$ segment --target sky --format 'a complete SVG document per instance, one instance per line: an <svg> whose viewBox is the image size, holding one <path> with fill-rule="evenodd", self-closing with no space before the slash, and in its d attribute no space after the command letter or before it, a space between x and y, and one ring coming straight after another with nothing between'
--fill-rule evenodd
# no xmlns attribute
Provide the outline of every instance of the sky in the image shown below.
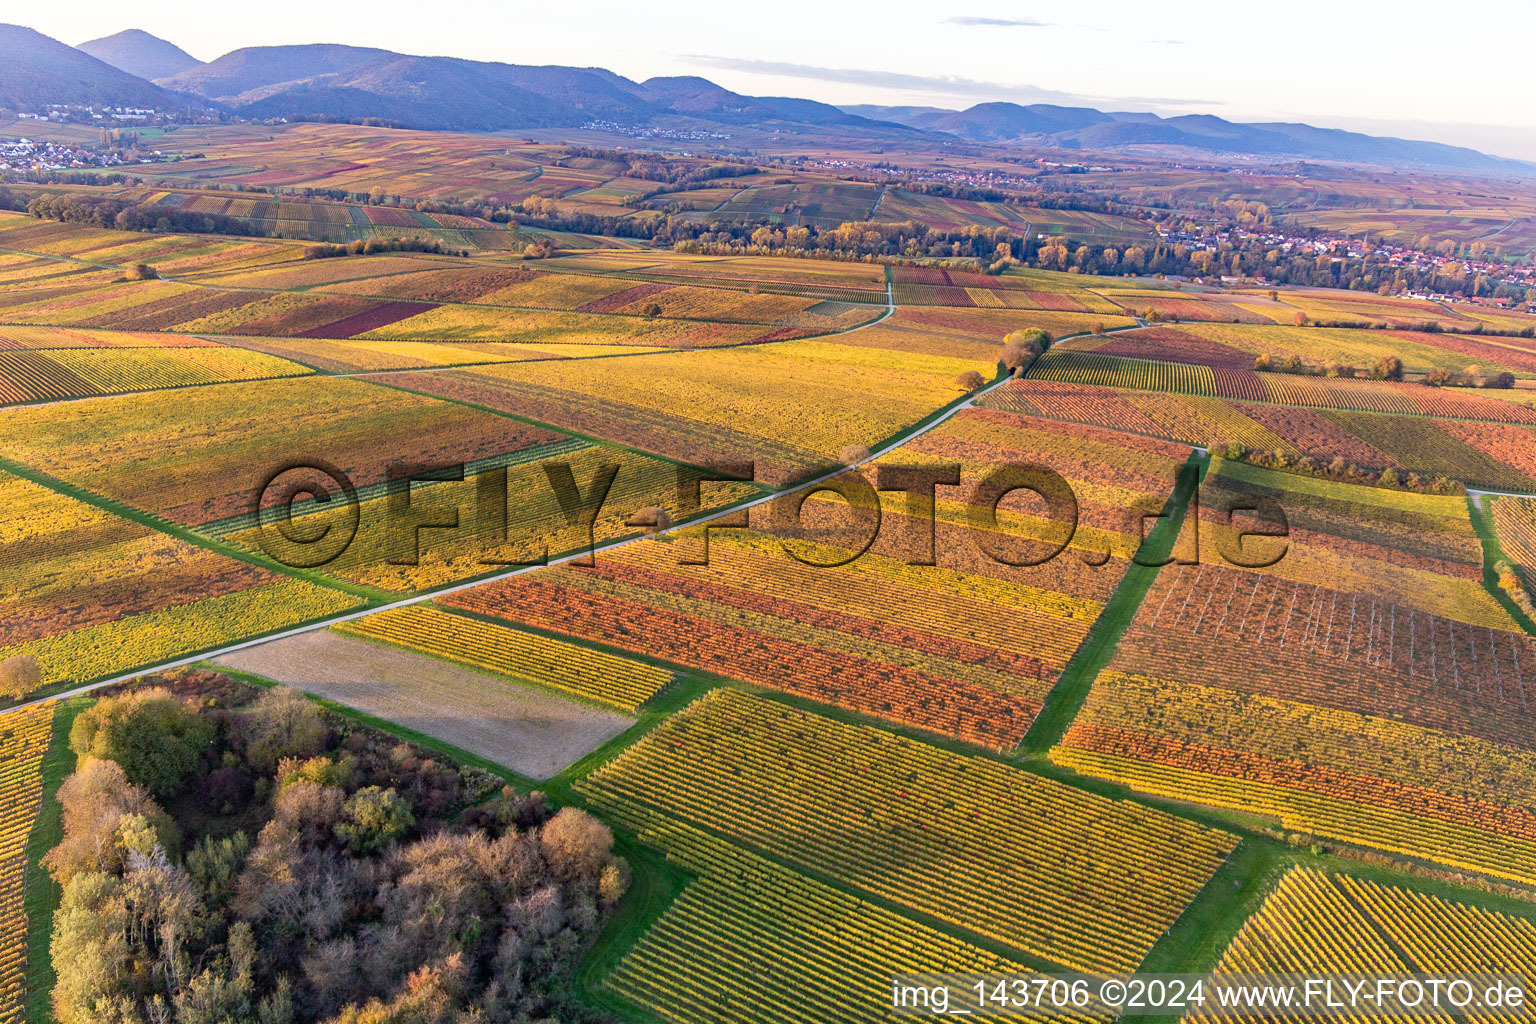
<svg viewBox="0 0 1536 1024"><path fill-rule="evenodd" d="M338 41L406 52L518 63L600 66L637 80L660 75L700 75L743 94L799 96L839 104L928 105L959 109L983 101L1045 102L1172 114L1205 113L1242 121L1283 120L1465 145L1506 156L1536 159L1536 105L1530 102L1529 65L1536 38L1536 5L1523 0L1496 0L1468 9L1412 0L1386 5L1353 0L1290 0L1283 4L1180 0L1165 5L1123 0L1072 4L823 0L732 3L668 0L660 4L587 0L572 3L390 0L359 4L266 0L254 9L177 0L138 5L92 0L26 6L3 0L0 19L21 23L72 44L135 26L167 39L205 61L242 46Z"/></svg>

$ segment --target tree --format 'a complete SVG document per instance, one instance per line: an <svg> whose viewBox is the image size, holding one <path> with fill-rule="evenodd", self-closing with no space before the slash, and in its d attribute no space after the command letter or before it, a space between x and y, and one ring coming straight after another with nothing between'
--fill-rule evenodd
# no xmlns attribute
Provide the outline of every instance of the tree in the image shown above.
<svg viewBox="0 0 1536 1024"><path fill-rule="evenodd" d="M218 839L206 834L187 855L186 864L190 875L206 899L215 909L222 908L233 893L236 879L250 849L250 840L245 832L240 831L231 836Z"/></svg>
<svg viewBox="0 0 1536 1024"><path fill-rule="evenodd" d="M596 879L602 870L612 859L613 836L607 826L580 808L567 807L561 810L540 828L539 840L546 860L554 874L563 880Z"/></svg>
<svg viewBox="0 0 1536 1024"><path fill-rule="evenodd" d="M598 883L598 896L604 906L611 906L619 901L628 890L631 879L627 863L621 858L603 868Z"/></svg>
<svg viewBox="0 0 1536 1024"><path fill-rule="evenodd" d="M277 687L263 693L251 708L236 719L233 738L243 747L247 762L260 774L272 774L284 758L312 758L324 752L329 738L329 731L319 708L299 691L289 687Z"/></svg>
<svg viewBox="0 0 1536 1024"><path fill-rule="evenodd" d="M415 824L414 816L408 803L400 797L393 788L386 789L376 786L369 786L358 790L343 806L343 820L336 824L335 833L353 852L364 853L378 852L404 836Z"/></svg>
<svg viewBox="0 0 1536 1024"><path fill-rule="evenodd" d="M1000 359L1006 368L1016 372L1020 371L1048 348L1051 339L1048 333L1038 328L1029 328L1011 332L1005 336Z"/></svg>
<svg viewBox="0 0 1536 1024"><path fill-rule="evenodd" d="M1303 327L1308 326L1309 320L1307 314L1298 310L1292 318L1294 326Z"/></svg>
<svg viewBox="0 0 1536 1024"><path fill-rule="evenodd" d="M180 842L175 824L142 788L129 783L122 767L115 761L87 757L59 788L57 797L62 811L63 839L44 857L44 864L56 882L62 886L78 874L97 872L115 872L120 870L126 853L122 826L126 819L137 818L136 827L141 831L146 821L155 829L154 841L168 849L179 848Z"/></svg>
<svg viewBox="0 0 1536 1024"><path fill-rule="evenodd" d="M321 784L304 779L296 779L283 785L274 800L274 821L289 828L299 841L316 846L326 841L340 825L347 805L344 791L340 787Z"/></svg>
<svg viewBox="0 0 1536 1024"><path fill-rule="evenodd" d="M967 370L958 375L956 379L956 386L963 391L971 391L981 387L985 382L981 374L975 370Z"/></svg>
<svg viewBox="0 0 1536 1024"><path fill-rule="evenodd" d="M42 681L41 669L35 657L28 655L15 655L0 663L0 696L20 697L38 688Z"/></svg>
<svg viewBox="0 0 1536 1024"><path fill-rule="evenodd" d="M127 938L129 915L120 880L106 873L90 872L75 876L64 885L60 906L54 916L50 953L57 977L52 996L54 1013L61 1024L96 1024L98 1007L104 1008L125 995L130 967L130 950Z"/></svg>
<svg viewBox="0 0 1536 1024"><path fill-rule="evenodd" d="M1448 386L1454 381L1454 375L1446 368L1437 366L1432 368L1425 376L1424 383L1431 386Z"/></svg>
<svg viewBox="0 0 1536 1024"><path fill-rule="evenodd" d="M213 726L166 691L158 688L104 699L77 717L70 732L70 747L78 754L115 761L121 766L129 783L144 787L159 797L177 794L193 774L214 737Z"/></svg>

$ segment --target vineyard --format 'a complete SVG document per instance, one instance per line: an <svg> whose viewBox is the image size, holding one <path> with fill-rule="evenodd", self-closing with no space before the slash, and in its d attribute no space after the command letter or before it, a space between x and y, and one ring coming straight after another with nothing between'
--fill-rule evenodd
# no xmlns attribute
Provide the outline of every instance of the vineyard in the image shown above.
<svg viewBox="0 0 1536 1024"><path fill-rule="evenodd" d="M194 336L110 330L84 330L16 325L0 325L0 351L75 349L104 349L193 348L220 347L218 343Z"/></svg>
<svg viewBox="0 0 1536 1024"><path fill-rule="evenodd" d="M1137 789L1277 816L1289 827L1514 878L1536 878L1536 824L1521 794L1534 767L1529 750L1531 671L1536 655L1529 637L1486 627L1470 626L1372 597L1292 583L1270 576L1202 568L1161 575L1107 671L1101 674L1052 760L1090 774L1116 779Z"/></svg>
<svg viewBox="0 0 1536 1024"><path fill-rule="evenodd" d="M20 1024L25 1018L28 921L24 905L27 859L27 848L42 791L41 764L50 743L54 706L48 702L0 715L0 849L0 1023Z"/></svg>
<svg viewBox="0 0 1536 1024"><path fill-rule="evenodd" d="M1319 971L1369 975L1507 973L1528 974L1536 964L1536 926L1527 918L1495 912L1363 878L1299 867L1287 871L1223 954L1215 970L1233 974L1287 974L1303 976ZM1190 1015L1192 1021L1232 1021L1256 1019L1222 1012L1208 1007ZM1425 1019L1452 1020L1447 1012L1424 1013ZM1326 1017L1331 1020L1357 1019L1341 1014ZM1522 1013L1498 1019L1517 1019Z"/></svg>
<svg viewBox="0 0 1536 1024"><path fill-rule="evenodd" d="M248 512L270 473L299 457L318 456L342 469L359 488L384 481L391 466L406 457L437 465L466 462L558 440L560 435L482 411L352 380L312 376L239 384L227 384L11 410L0 424L0 441L7 455L53 476L177 522L194 525Z"/></svg>
<svg viewBox="0 0 1536 1024"><path fill-rule="evenodd" d="M220 641L263 632L347 608L356 602L344 594L218 555L9 474L0 474L0 503L12 514L0 528L0 613L7 626L0 636L0 661L15 655L30 655L38 659L43 685L69 680L79 681L216 645Z"/></svg>
<svg viewBox="0 0 1536 1024"><path fill-rule="evenodd" d="M783 867L672 818L626 804L614 812L645 841L666 850L671 861L701 875L632 950L606 982L607 988L667 1019L693 1024L757 1024L771 1012L777 1020L813 1024L832 1019L856 1022L889 1020L882 998L892 976L907 971L1032 973L1025 967Z"/></svg>
<svg viewBox="0 0 1536 1024"><path fill-rule="evenodd" d="M1536 499L1528 498L1495 496L1486 499L1499 540L1504 551L1526 574L1528 579L1536 579L1532 574L1536 572Z"/></svg>
<svg viewBox="0 0 1536 1024"><path fill-rule="evenodd" d="M628 270L605 276L575 263L576 273L487 267L453 256L415 254L307 261L302 246L270 239L195 245L193 237L173 235L124 246L115 233L0 215L0 242L35 253L78 259L67 290L47 271L58 266L56 259L0 268L0 285L12 285L0 297L0 316L12 323L69 329L102 328L284 338L503 340L516 336L563 344L630 343L657 347L739 343L844 330L874 318L884 303L884 289L864 291L855 278L823 276L832 286L800 285L791 274L779 280L714 277L699 281L652 274L637 281ZM152 262L159 278L130 281L106 268Z"/></svg>
<svg viewBox="0 0 1536 1024"><path fill-rule="evenodd" d="M1204 364L1216 369L1251 370L1261 355L1280 366L1293 359L1310 368L1351 367L1368 373L1386 357L1397 357L1410 378L1438 369L1460 374L1471 361L1491 371L1506 370L1521 378L1536 372L1536 351L1528 339L1465 336L1441 332L1203 322L1187 322L1100 339L1081 339L1068 345L1104 354ZM1285 307L1279 306L1269 315L1285 316Z"/></svg>
<svg viewBox="0 0 1536 1024"><path fill-rule="evenodd" d="M1536 346L1505 288L1479 304L1232 282L1250 270L1228 252L1200 279L1157 271L1211 191L1264 186L1263 231L1322 199L1296 172L1173 170L1137 198L1171 233L1098 204L1103 179L1143 173L991 157L970 142L899 178L852 149L772 163L727 156L274 120L260 125L178 125L154 137L182 159L134 166L135 184L11 185L14 195L98 194L280 230L287 238L127 230L0 212L0 682L19 701L195 658L186 675L225 752L196 751L198 786L154 794L172 816L243 802L226 887L190 835L167 859L207 908L244 902L282 875L284 908L342 904L371 931L347 934L310 913L269 912L250 934L293 946L299 1024L417 1016L427 985L455 989L453 953L529 994L523 1005L467 1002L442 1017L612 1019L629 1024L813 1024L893 1020L892 978L913 973L1180 970L1453 972L1482 967L1536 971L1536 916L1517 909L1536 881L1536 641L1519 609L1536 581L1536 496L1536 457ZM26 1020L28 934L22 856L36 813L52 705L0 715L0 1024ZM256 771L249 754L279 693L246 707L208 681L209 669L243 673L319 700L329 736ZM423 806L411 825L380 825L377 873L331 874L370 828L363 778L380 797ZM191 1013L156 965L133 964L125 1020ZM201 938L194 986L240 985L233 928ZM426 880L479 874L498 892L470 929L440 929L480 883L429 900ZM370 999L398 941L438 947L436 967ZM350 252L297 239L436 238L445 250ZM1033 328L1052 342L1012 378L1013 334ZM536 973L570 982L563 1001L535 1005ZM288 1024L279 1004L250 1000L234 1016ZM474 801L426 811L424 800L484 782ZM630 233L601 241L555 228L582 220ZM305 548L335 534L347 543L316 565ZM281 818L313 798L314 835ZM800 224L857 241L830 254ZM26 122L46 137L80 138L80 125ZM345 715L385 722L395 735L374 740ZM384 762L422 782L384 791ZM1340 174L1329 188L1373 194L1373 183ZM530 864L562 884L523 885ZM525 949L541 968L509 980ZM952 234L913 239L906 220Z"/></svg>
<svg viewBox="0 0 1536 1024"><path fill-rule="evenodd" d="M897 267L893 271L895 301L902 305L964 307L1092 313L1124 317L1125 311L1117 303L1097 293L1073 284L1070 279L1057 275L1027 277L981 275L934 268Z"/></svg>
<svg viewBox="0 0 1536 1024"><path fill-rule="evenodd" d="M29 656L37 660L43 685L68 682L86 682L339 614L355 608L360 602L344 592L302 580L280 577L273 581L218 596L206 597L183 604L161 607L80 629L0 647L0 661L15 656Z"/></svg>
<svg viewBox="0 0 1536 1024"><path fill-rule="evenodd" d="M1413 408L1408 414L1355 410L1333 399L1317 407L1261 404L1229 398L1072 383L1032 376L1011 381L986 396L980 406L1089 424L1113 424L1119 429L1218 449L1234 442L1262 452L1311 457L1327 463L1335 459L1369 470L1400 469L1426 477L1443 476L1475 486L1499 489L1536 490L1529 447L1533 426L1530 409L1512 402L1432 388L1363 381L1323 381L1247 371L1214 371L1199 366L1215 380L1228 380L1231 393L1252 393L1250 385L1234 382L1258 380L1266 389L1275 381L1307 388L1341 389L1354 401L1386 388L1386 399L1366 404L1401 403L1411 397ZM1095 354L1064 351L1059 354L1079 360ZM1114 359L1117 366L1138 361Z"/></svg>
<svg viewBox="0 0 1536 1024"><path fill-rule="evenodd" d="M357 340L240 338L230 342L240 348L265 353L331 373L341 373L401 370L556 359L575 359L616 355L630 355L653 350L645 346L607 345L524 344L492 342L362 341Z"/></svg>
<svg viewBox="0 0 1536 1024"><path fill-rule="evenodd" d="M1515 623L1482 585L1482 548L1463 498L1366 487L1282 473L1224 459L1214 460L1202 491L1200 559L1219 568L1246 563L1304 586L1314 584L1395 601L1469 624L1515 631ZM1252 558L1237 532L1245 526L1243 515L1270 522L1275 513L1241 512L1265 501L1278 502L1289 531L1283 556L1272 567L1255 565L1280 550L1274 542L1252 541Z"/></svg>
<svg viewBox="0 0 1536 1024"><path fill-rule="evenodd" d="M1029 377L1069 383L1206 395L1216 394L1216 380L1209 367L1192 364L1170 363L1152 360L1101 356L1096 354L1053 348L1035 362L1029 373Z"/></svg>
<svg viewBox="0 0 1536 1024"><path fill-rule="evenodd" d="M1383 381L1337 379L1277 373L1260 373L1245 369L1104 354L1101 348L1087 352L1071 345L1053 348L1033 364L1028 377L1064 383L1192 395L1330 410L1347 410L1415 416L1433 416L1536 425L1536 409L1456 389L1404 385Z"/></svg>
<svg viewBox="0 0 1536 1024"><path fill-rule="evenodd" d="M1530 743L1536 694L1536 646L1483 585L1483 553L1464 499L1395 492L1291 476L1217 459L1202 489L1198 564L1171 565L1159 572L1106 669L1095 680L1086 702L1051 756L1057 763L1148 791L1277 817L1288 827L1517 879L1536 878L1535 756ZM1238 541L1224 509L1251 507L1266 500L1279 502L1290 527L1285 539Z"/></svg>
<svg viewBox="0 0 1536 1024"><path fill-rule="evenodd" d="M405 594L563 555L642 532L630 522L641 510L661 508L671 519L713 510L757 493L750 483L723 482L702 488L698 507L685 510L677 495L677 467L652 457L572 439L564 439L467 464L463 479L413 486L410 514L414 522L442 524L419 532L402 526L398 503L387 482L359 490L357 508L315 505L298 519L306 530L343 532L357 526L347 547L322 567L327 576ZM260 527L251 513L203 525L204 532L215 533L251 552L297 550L281 545L281 511L266 512ZM587 526L570 521L554 483L564 470L583 494L607 483L602 503Z"/></svg>
<svg viewBox="0 0 1536 1024"><path fill-rule="evenodd" d="M933 565L910 565L921 554L910 547L924 524L898 507L884 512L881 534L866 553L835 524L814 525L831 504L813 501L804 506L812 537L803 538L776 520L771 506L759 508L753 530L716 531L709 541L707 565L695 565L703 539L693 536L610 551L593 567L552 569L453 595L446 602L477 612L560 632L999 749L1016 746L1062 669L1080 646L1122 575L1139 536L1128 515L1131 506L1157 511L1170 497L1185 451L1168 444L979 410L968 410L888 457L897 466L959 460L970 480L997 463L1014 459L1051 467L1071 481L1078 494L1080 524L1070 553L1034 566L1009 566L988 558L975 546L970 505L945 494L935 503ZM1038 538L1031 550L1048 552L1053 520L1004 508L996 529L1009 538Z"/></svg>
<svg viewBox="0 0 1536 1024"><path fill-rule="evenodd" d="M1131 970L1231 850L1234 838L1148 809L1095 797L984 759L960 756L876 729L847 725L731 690L717 690L661 726L579 785L600 806L640 805L831 877L839 882L1074 969ZM1004 917L994 911L1003 904L1015 909Z"/></svg>
<svg viewBox="0 0 1536 1024"><path fill-rule="evenodd" d="M350 621L338 627L341 632L386 641L440 657L491 670L608 705L632 713L669 683L672 673L637 662L533 634L415 604Z"/></svg>
<svg viewBox="0 0 1536 1024"><path fill-rule="evenodd" d="M311 372L309 368L265 353L223 348L159 348L151 349L67 349L43 351L0 352L0 403L75 397L301 375Z"/></svg>
<svg viewBox="0 0 1536 1024"><path fill-rule="evenodd" d="M387 375L381 381L526 417L701 466L743 459L756 461L758 481L779 485L832 462L847 445L874 445L962 395L954 380L967 369L992 377L996 361L880 350L830 342L808 341L759 346L746 350L695 351L669 355L541 362L424 374Z"/></svg>

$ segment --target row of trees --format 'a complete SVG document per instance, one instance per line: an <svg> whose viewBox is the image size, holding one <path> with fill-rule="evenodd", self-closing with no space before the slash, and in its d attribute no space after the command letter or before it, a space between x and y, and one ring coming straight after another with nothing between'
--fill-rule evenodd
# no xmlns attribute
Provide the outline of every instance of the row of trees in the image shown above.
<svg viewBox="0 0 1536 1024"><path fill-rule="evenodd" d="M1386 381L1402 381L1404 370L1400 357L1385 354L1368 370L1357 365L1338 361L1321 364L1307 364L1297 355L1279 358L1265 352L1254 359L1255 371L1349 379L1363 378ZM1425 385L1441 387L1466 387L1508 389L1515 385L1515 375L1507 370L1487 374L1480 365L1472 364L1459 374L1444 367L1435 367L1428 371L1422 380Z"/></svg>
<svg viewBox="0 0 1536 1024"><path fill-rule="evenodd" d="M468 256L468 251L450 248L438 240L413 237L397 237L359 240L344 244L326 244L306 246L302 257L307 260L334 258L352 255L368 255L391 252L420 252Z"/></svg>
<svg viewBox="0 0 1536 1024"><path fill-rule="evenodd" d="M52 939L55 1014L61 1024L380 1024L385 1021L497 1024L553 1020L590 1024L609 1020L573 1002L572 965L628 883L627 865L612 852L612 834L597 820L574 807L555 812L542 797L502 790L486 803L476 800L495 787L488 775L438 764L419 749L352 726L290 690L255 691L206 673L171 681L181 693L154 686L108 697L77 717L69 741L81 760L59 791L65 836L44 862L63 890Z"/></svg>
<svg viewBox="0 0 1536 1024"><path fill-rule="evenodd" d="M1442 475L1427 477L1393 468L1377 468L1362 466L1338 457L1327 460L1308 455L1294 455L1281 449L1267 450L1248 448L1239 442L1214 447L1223 457L1270 469L1337 481L1411 491L1426 494L1453 495L1466 493L1463 485Z"/></svg>
<svg viewBox="0 0 1536 1024"><path fill-rule="evenodd" d="M140 203L82 193L69 193L55 196L39 195L29 199L13 190L0 189L0 207L24 211L36 218L127 231L191 232L243 236L263 236L266 232L255 222L218 214L185 212L151 203Z"/></svg>

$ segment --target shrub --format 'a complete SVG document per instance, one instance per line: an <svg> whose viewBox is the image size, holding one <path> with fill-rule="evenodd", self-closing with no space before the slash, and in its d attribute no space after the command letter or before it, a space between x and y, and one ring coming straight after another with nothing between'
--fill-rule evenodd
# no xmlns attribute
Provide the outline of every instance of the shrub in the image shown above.
<svg viewBox="0 0 1536 1024"><path fill-rule="evenodd" d="M1403 366L1400 358L1394 355L1388 354L1382 356L1378 361L1373 372L1373 377L1378 380L1395 381L1401 381L1403 377Z"/></svg>
<svg viewBox="0 0 1536 1024"><path fill-rule="evenodd" d="M667 529L673 524L671 518L665 509L659 506L652 506L640 510L631 517L626 525L646 529L651 535Z"/></svg>
<svg viewBox="0 0 1536 1024"><path fill-rule="evenodd" d="M844 466L853 466L868 461L871 457L871 452L867 447L856 444L851 444L844 447L839 454L838 459Z"/></svg>
<svg viewBox="0 0 1536 1024"><path fill-rule="evenodd" d="M1527 617L1536 619L1536 605L1520 577L1508 561L1501 560L1495 564L1495 570L1498 575L1498 584Z"/></svg>

